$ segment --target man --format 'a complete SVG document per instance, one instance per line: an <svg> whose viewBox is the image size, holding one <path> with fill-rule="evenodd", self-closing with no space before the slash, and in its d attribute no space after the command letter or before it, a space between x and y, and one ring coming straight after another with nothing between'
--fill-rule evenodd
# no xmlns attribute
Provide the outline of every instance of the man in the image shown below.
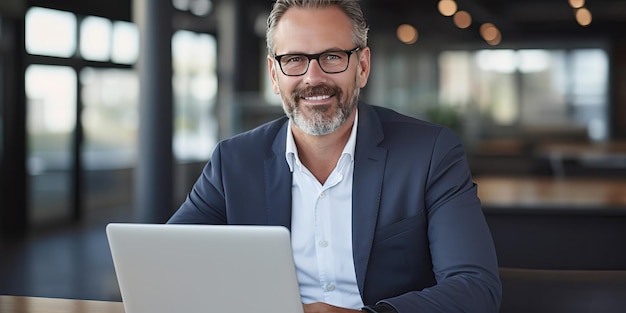
<svg viewBox="0 0 626 313"><path fill-rule="evenodd" d="M369 312L498 312L501 290L494 247L459 139L447 128L401 115L390 110L358 102L360 88L365 87L370 71L370 50L367 44L367 28L357 1L309 0L277 0L269 17L267 35L268 63L274 91L281 96L286 116L219 143L212 157L184 203L170 219L170 223L239 224L284 225L291 230L294 257L305 312L352 312L363 309Z"/></svg>

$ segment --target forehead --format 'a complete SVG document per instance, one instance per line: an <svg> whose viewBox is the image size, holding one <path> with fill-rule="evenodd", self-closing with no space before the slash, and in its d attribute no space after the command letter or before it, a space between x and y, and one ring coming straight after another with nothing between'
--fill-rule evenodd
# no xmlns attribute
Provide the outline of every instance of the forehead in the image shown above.
<svg viewBox="0 0 626 313"><path fill-rule="evenodd" d="M334 48L349 49L353 49L352 32L352 25L350 20L346 14L336 6L331 6L322 8L292 8L288 9L278 23L274 38L276 54L291 53L295 52L312 53L318 52Z"/></svg>

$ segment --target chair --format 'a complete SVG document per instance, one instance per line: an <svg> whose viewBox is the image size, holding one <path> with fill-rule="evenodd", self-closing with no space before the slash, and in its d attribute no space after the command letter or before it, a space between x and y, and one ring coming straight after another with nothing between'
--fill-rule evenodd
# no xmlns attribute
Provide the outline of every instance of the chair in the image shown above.
<svg viewBox="0 0 626 313"><path fill-rule="evenodd" d="M582 270L555 270L533 269L500 268L500 275L503 287L502 303L500 313L541 313L545 312L556 313L562 312L571 313L585 312L602 313L626 312L626 271Z"/></svg>

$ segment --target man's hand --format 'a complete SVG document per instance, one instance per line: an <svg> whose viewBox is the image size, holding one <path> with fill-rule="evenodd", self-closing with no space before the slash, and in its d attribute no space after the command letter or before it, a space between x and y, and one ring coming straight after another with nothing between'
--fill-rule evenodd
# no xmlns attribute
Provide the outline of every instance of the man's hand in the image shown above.
<svg viewBox="0 0 626 313"><path fill-rule="evenodd" d="M314 302L316 303L307 304L303 304L304 312L305 313L351 313L360 312L362 311L356 310L348 309L335 306L320 302Z"/></svg>

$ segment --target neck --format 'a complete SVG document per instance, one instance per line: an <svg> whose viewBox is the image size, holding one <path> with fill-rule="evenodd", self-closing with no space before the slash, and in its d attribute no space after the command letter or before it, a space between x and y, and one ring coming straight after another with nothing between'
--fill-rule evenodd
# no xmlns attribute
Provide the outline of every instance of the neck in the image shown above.
<svg viewBox="0 0 626 313"><path fill-rule="evenodd" d="M305 133L292 123L291 129L298 152L300 160L318 180L322 185L324 183L338 162L344 148L350 137L356 114L356 110L354 110L346 122L333 132L329 134L320 136L312 135Z"/></svg>

